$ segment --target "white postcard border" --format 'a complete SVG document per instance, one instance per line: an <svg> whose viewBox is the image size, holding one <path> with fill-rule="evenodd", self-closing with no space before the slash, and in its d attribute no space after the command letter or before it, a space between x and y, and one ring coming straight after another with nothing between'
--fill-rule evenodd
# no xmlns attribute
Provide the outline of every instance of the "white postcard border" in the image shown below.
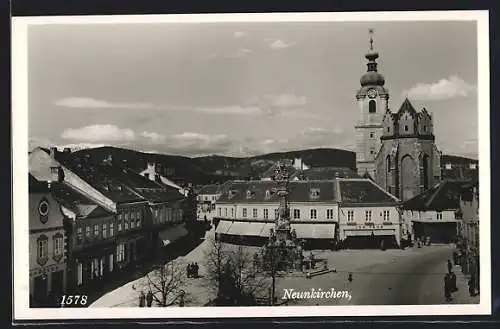
<svg viewBox="0 0 500 329"><path fill-rule="evenodd" d="M413 315L476 315L491 314L490 199L490 128L489 111L490 107L489 90L489 11L423 11L417 12L298 13L169 15L94 16L12 17L12 89L13 185L13 243L12 247L14 260L13 269L13 294L14 298L13 313L15 320L114 319L161 318L179 319L241 317L259 318L263 317L336 316L390 316ZM27 27L31 24L98 24L138 23L255 22L298 22L313 21L317 22L378 21L477 21L478 50L478 98L479 138L480 216L482 218L480 226L480 279L481 289L480 304L470 305L418 305L342 306L232 307L113 308L73 308L29 309L29 248L26 238L29 234L28 223L29 214L27 205L28 187L28 127L27 56L28 52L27 35Z"/></svg>

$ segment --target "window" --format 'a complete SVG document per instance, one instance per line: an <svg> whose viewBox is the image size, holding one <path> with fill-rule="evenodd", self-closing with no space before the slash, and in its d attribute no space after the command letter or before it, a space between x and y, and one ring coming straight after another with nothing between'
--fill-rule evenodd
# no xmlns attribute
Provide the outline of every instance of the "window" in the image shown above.
<svg viewBox="0 0 500 329"><path fill-rule="evenodd" d="M117 262L121 262L125 260L125 245L123 244L119 244L118 246L117 244L117 249L116 254Z"/></svg>
<svg viewBox="0 0 500 329"><path fill-rule="evenodd" d="M78 286L82 285L83 281L83 264L79 262L77 264L77 284Z"/></svg>
<svg viewBox="0 0 500 329"><path fill-rule="evenodd" d="M258 212L258 211L255 207L253 210L253 218L257 218Z"/></svg>
<svg viewBox="0 0 500 329"><path fill-rule="evenodd" d="M408 130L408 125L405 125L404 127L404 131L407 132Z"/></svg>
<svg viewBox="0 0 500 329"><path fill-rule="evenodd" d="M278 218L278 209L274 209L274 214L275 218Z"/></svg>
<svg viewBox="0 0 500 329"><path fill-rule="evenodd" d="M219 206L218 211L218 216L220 217L221 216L221 212L222 210Z"/></svg>
<svg viewBox="0 0 500 329"><path fill-rule="evenodd" d="M390 133L390 127L387 127L387 132Z"/></svg>
<svg viewBox="0 0 500 329"><path fill-rule="evenodd" d="M369 113L376 113L376 101L374 100L370 100L369 103Z"/></svg>
<svg viewBox="0 0 500 329"><path fill-rule="evenodd" d="M293 212L293 218L296 219L300 219L300 209L294 209Z"/></svg>
<svg viewBox="0 0 500 329"><path fill-rule="evenodd" d="M263 209L263 215L264 219L268 219L269 215L269 213L268 209Z"/></svg>
<svg viewBox="0 0 500 329"><path fill-rule="evenodd" d="M137 228L141 227L141 221L142 220L138 219L137 218L136 223Z"/></svg>
<svg viewBox="0 0 500 329"><path fill-rule="evenodd" d="M119 222L118 225L118 232L121 232L122 230L122 222Z"/></svg>
<svg viewBox="0 0 500 329"><path fill-rule="evenodd" d="M86 237L90 237L90 226L87 225L86 228L86 235L85 233Z"/></svg>
<svg viewBox="0 0 500 329"><path fill-rule="evenodd" d="M37 260L38 264L44 266L48 259L48 240L47 236L43 235L41 235L37 240Z"/></svg>
<svg viewBox="0 0 500 329"><path fill-rule="evenodd" d="M370 150L370 154L372 154L372 156L375 152L375 151L372 147Z"/></svg>
<svg viewBox="0 0 500 329"><path fill-rule="evenodd" d="M40 220L42 224L46 224L48 220L49 206L47 199L43 198L40 202L38 207L39 215L39 220Z"/></svg>
<svg viewBox="0 0 500 329"><path fill-rule="evenodd" d="M242 213L244 218L245 217L246 219L247 215L247 208L243 208Z"/></svg>
<svg viewBox="0 0 500 329"><path fill-rule="evenodd" d="M58 261L63 257L64 247L64 239L62 234L61 233L57 233L59 234L54 235L53 240L53 246L54 250L53 251L54 258L57 262Z"/></svg>
<svg viewBox="0 0 500 329"><path fill-rule="evenodd" d="M437 219L440 220L444 217L442 217L442 212L437 212Z"/></svg>
<svg viewBox="0 0 500 329"><path fill-rule="evenodd" d="M313 199L318 199L320 195L320 189L316 188L312 188L310 191L310 198Z"/></svg>
<svg viewBox="0 0 500 329"><path fill-rule="evenodd" d="M370 132L369 134L369 138L371 139L375 138L375 133L374 132Z"/></svg>
<svg viewBox="0 0 500 329"><path fill-rule="evenodd" d="M265 198L268 199L270 198L270 192L271 191L267 190L265 192Z"/></svg>
<svg viewBox="0 0 500 329"><path fill-rule="evenodd" d="M127 230L129 229L129 222L127 219L124 223L124 229Z"/></svg>
<svg viewBox="0 0 500 329"><path fill-rule="evenodd" d="M231 208L231 217L234 217L234 208Z"/></svg>
<svg viewBox="0 0 500 329"><path fill-rule="evenodd" d="M365 221L367 222L371 222L372 218L372 212L370 209L369 211L365 211Z"/></svg>
<svg viewBox="0 0 500 329"><path fill-rule="evenodd" d="M347 217L348 222L354 222L354 211L350 210L347 213L348 216Z"/></svg>
<svg viewBox="0 0 500 329"><path fill-rule="evenodd" d="M82 239L83 237L83 231L82 227L78 227L77 230L77 239L78 241Z"/></svg>
<svg viewBox="0 0 500 329"><path fill-rule="evenodd" d="M423 132L427 132L425 131L427 130L425 124L423 127Z"/></svg>
<svg viewBox="0 0 500 329"><path fill-rule="evenodd" d="M311 209L310 212L310 219L317 219L317 210L315 209Z"/></svg>
<svg viewBox="0 0 500 329"><path fill-rule="evenodd" d="M130 227L133 228L135 228L135 222L136 224L135 220L132 220L130 223ZM163 213L162 216L161 221L163 222L164 221L163 217Z"/></svg>
<svg viewBox="0 0 500 329"><path fill-rule="evenodd" d="M327 209L327 219L333 219L334 217L333 213L333 209Z"/></svg>
<svg viewBox="0 0 500 329"><path fill-rule="evenodd" d="M228 215L228 210L229 209L225 208L225 217L229 216Z"/></svg>
<svg viewBox="0 0 500 329"><path fill-rule="evenodd" d="M107 224L103 223L105 224L102 224L102 237L105 238L107 237Z"/></svg>
<svg viewBox="0 0 500 329"><path fill-rule="evenodd" d="M388 210L384 210L383 213L383 220L387 222L390 220L390 211Z"/></svg>
<svg viewBox="0 0 500 329"><path fill-rule="evenodd" d="M114 223L110 223L109 226L109 235L111 238L114 234Z"/></svg>
<svg viewBox="0 0 500 329"><path fill-rule="evenodd" d="M94 225L94 235L95 237L99 235L99 225L95 224L97 225Z"/></svg>

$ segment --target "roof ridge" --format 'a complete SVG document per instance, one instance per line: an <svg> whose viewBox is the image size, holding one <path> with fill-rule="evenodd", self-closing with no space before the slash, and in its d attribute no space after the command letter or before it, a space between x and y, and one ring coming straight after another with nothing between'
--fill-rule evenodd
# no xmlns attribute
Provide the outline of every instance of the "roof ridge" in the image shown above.
<svg viewBox="0 0 500 329"><path fill-rule="evenodd" d="M435 188L437 185L436 191L433 193L431 195L428 200L425 204L426 207L429 207L430 205L436 197L437 195L443 187L447 182L448 181L443 181L434 186Z"/></svg>

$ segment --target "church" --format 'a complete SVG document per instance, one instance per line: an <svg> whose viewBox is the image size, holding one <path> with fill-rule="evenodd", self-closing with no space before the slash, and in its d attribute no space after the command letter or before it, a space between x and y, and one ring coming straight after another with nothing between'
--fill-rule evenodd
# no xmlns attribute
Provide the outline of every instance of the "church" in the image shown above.
<svg viewBox="0 0 500 329"><path fill-rule="evenodd" d="M385 78L377 69L379 54L373 48L373 31L370 29L370 50L364 57L368 60L367 71L360 79L361 88L355 93L359 112L359 120L355 126L356 134L356 167L358 175L371 178L380 186L393 195L404 201L410 199L438 183L441 179L441 168L440 164L441 152L436 148L432 116L426 109L416 110L407 98L403 102L397 112L393 113L389 108L389 91L385 86Z"/></svg>

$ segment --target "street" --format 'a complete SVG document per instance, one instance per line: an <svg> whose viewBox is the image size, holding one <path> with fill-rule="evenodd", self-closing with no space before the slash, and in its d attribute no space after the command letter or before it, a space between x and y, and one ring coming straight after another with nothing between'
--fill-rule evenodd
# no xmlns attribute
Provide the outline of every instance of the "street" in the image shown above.
<svg viewBox="0 0 500 329"><path fill-rule="evenodd" d="M453 247L448 244L428 247L411 249L403 251L392 250L382 251L364 251L372 254L370 258L364 257L370 264L357 266L353 264L348 264L344 267L341 262L337 262L337 273L332 273L312 278L299 288L294 280L285 280L279 284L281 289L287 288L304 289L312 288L326 290L333 288L338 291L346 290L351 292L352 299L297 300L292 304L307 305L315 304L323 305L421 305L444 304L444 286L443 279L447 270L446 265L447 260L451 258ZM464 303L468 304L479 303L479 297L469 297L467 289L466 281L458 266L454 270L457 276L458 291L454 293L452 304ZM350 284L347 279L349 273L353 273L353 280ZM359 251L355 250L352 255L353 259L358 258ZM389 257L382 260L384 253ZM330 264L335 267L335 259Z"/></svg>

